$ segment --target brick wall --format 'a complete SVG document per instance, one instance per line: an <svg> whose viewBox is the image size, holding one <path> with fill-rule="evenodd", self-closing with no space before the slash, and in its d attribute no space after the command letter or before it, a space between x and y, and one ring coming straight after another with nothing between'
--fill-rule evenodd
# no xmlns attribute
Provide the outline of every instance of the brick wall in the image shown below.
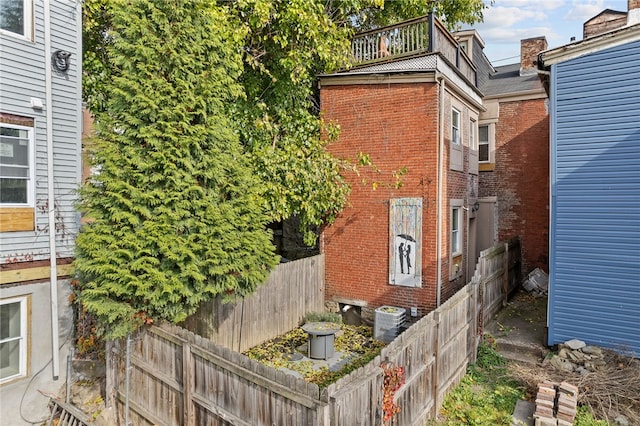
<svg viewBox="0 0 640 426"><path fill-rule="evenodd" d="M346 178L353 187L347 206L334 224L325 228L321 240L321 251L325 252L326 270L326 300L336 297L364 301L371 307L386 305L405 307L418 307L419 315L424 315L436 307L436 217L438 134L438 85L434 83L375 85L324 86L321 91L321 106L325 120L334 121L342 127L339 140L328 147L336 156L353 160L360 151L368 154L380 173L367 169L361 169L359 174L346 171ZM422 288L411 288L388 284L389 272L389 199L402 197L419 197L423 198L422 225ZM463 199L468 183L466 173L455 172L448 177L448 186L461 186L457 189L447 189L448 194ZM445 243L443 250L443 301L462 285L458 282L448 283L448 247ZM392 172L407 167L402 188L393 188ZM443 237L448 235L449 207L447 203L443 207ZM374 191L372 186L374 180L380 183ZM448 164L448 150L445 149L445 164Z"/></svg>
<svg viewBox="0 0 640 426"><path fill-rule="evenodd" d="M520 235L522 240L523 273L526 274L538 266L548 273L549 196L549 119L545 99L508 102L501 102L500 107L500 119L496 125L495 170L490 172L481 172L480 181L481 197L498 196L499 232L499 241Z"/></svg>
<svg viewBox="0 0 640 426"><path fill-rule="evenodd" d="M539 53L547 49L548 45L545 36L537 37L521 40L520 69L520 75L535 74L537 71L537 58Z"/></svg>

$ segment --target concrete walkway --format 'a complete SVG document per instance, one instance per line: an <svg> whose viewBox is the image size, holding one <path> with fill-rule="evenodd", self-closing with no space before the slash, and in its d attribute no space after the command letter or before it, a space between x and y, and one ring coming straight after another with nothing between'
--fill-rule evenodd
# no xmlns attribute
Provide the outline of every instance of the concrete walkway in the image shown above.
<svg viewBox="0 0 640 426"><path fill-rule="evenodd" d="M527 363L537 363L542 361L549 351L546 346L546 336L547 332L546 325L547 298L532 295L520 288L509 302L485 327L485 333L495 337L498 351L507 359Z"/></svg>

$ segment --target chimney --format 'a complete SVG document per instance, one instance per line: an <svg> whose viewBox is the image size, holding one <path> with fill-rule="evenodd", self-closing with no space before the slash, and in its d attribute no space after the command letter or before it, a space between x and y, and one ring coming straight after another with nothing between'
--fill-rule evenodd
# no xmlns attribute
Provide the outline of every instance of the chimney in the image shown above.
<svg viewBox="0 0 640 426"><path fill-rule="evenodd" d="M628 0L627 26L635 25L640 23L640 0Z"/></svg>
<svg viewBox="0 0 640 426"><path fill-rule="evenodd" d="M520 76L529 75L537 73L537 64L538 54L542 51L546 50L548 46L546 38L543 36L521 40L521 47Z"/></svg>

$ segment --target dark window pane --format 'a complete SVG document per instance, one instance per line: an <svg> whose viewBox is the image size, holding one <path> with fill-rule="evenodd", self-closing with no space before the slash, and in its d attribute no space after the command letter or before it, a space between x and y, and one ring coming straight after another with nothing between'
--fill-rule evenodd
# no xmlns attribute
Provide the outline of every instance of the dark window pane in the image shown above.
<svg viewBox="0 0 640 426"><path fill-rule="evenodd" d="M489 160L489 145L487 144L480 144L479 147L478 161L484 162L488 162Z"/></svg>
<svg viewBox="0 0 640 426"><path fill-rule="evenodd" d="M21 0L0 0L0 28L17 34L24 35L24 2Z"/></svg>
<svg viewBox="0 0 640 426"><path fill-rule="evenodd" d="M27 203L27 192L28 180L24 179L0 178L0 203Z"/></svg>
<svg viewBox="0 0 640 426"><path fill-rule="evenodd" d="M479 140L482 144L482 142L488 143L489 138L488 133L488 126L484 125L483 126L479 126Z"/></svg>

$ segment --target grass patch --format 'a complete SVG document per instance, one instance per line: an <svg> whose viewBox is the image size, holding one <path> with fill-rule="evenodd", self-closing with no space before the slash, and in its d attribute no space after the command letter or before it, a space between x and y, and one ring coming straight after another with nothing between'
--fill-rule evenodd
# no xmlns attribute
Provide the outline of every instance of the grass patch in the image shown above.
<svg viewBox="0 0 640 426"><path fill-rule="evenodd" d="M469 366L466 374L460 383L446 398L440 412L439 420L429 423L433 425L466 425L479 426L510 425L514 408L517 401L525 398L525 389L515 380L509 376L504 358L496 350L494 344L484 340L479 347L476 363Z"/></svg>

